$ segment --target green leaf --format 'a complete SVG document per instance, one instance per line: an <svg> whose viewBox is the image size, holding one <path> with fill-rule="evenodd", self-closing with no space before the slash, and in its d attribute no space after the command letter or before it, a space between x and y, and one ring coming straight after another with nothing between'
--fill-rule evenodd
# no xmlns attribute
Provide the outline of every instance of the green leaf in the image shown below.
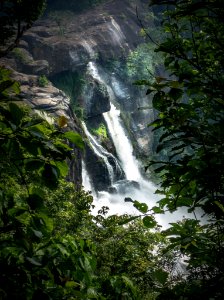
<svg viewBox="0 0 224 300"><path fill-rule="evenodd" d="M66 177L68 173L69 169L68 165L67 165L66 161L55 161L55 164L56 166L59 170L62 177Z"/></svg>
<svg viewBox="0 0 224 300"><path fill-rule="evenodd" d="M165 106L164 100L165 92L161 91L157 92L153 97L153 102L152 100L153 106L154 108L158 110L163 110L163 109Z"/></svg>
<svg viewBox="0 0 224 300"><path fill-rule="evenodd" d="M58 173L59 171L56 166L54 166L48 163L49 164L45 164L42 174L44 184L49 187L52 188L53 188L57 187L58 183L59 176L60 174Z"/></svg>
<svg viewBox="0 0 224 300"><path fill-rule="evenodd" d="M25 212L15 218L21 223L25 225L29 225L31 218L31 216L29 212Z"/></svg>
<svg viewBox="0 0 224 300"><path fill-rule="evenodd" d="M48 232L52 232L53 230L53 219L49 217L44 213L41 213L41 212L37 214L37 218L38 217L43 221L46 228Z"/></svg>
<svg viewBox="0 0 224 300"><path fill-rule="evenodd" d="M31 230L32 230L35 236L41 239L43 237L43 233L40 231L36 230L32 228Z"/></svg>
<svg viewBox="0 0 224 300"><path fill-rule="evenodd" d="M165 210L163 210L159 207L154 206L154 208L153 206L151 210L155 213L157 214L158 212L158 214L162 213L163 215L164 211Z"/></svg>
<svg viewBox="0 0 224 300"><path fill-rule="evenodd" d="M166 282L168 278L168 273L164 271L161 269L154 271L151 276L153 276L151 277L160 283L160 284L164 285Z"/></svg>
<svg viewBox="0 0 224 300"><path fill-rule="evenodd" d="M0 83L0 93L1 93L7 89L11 87L13 87L11 86L15 83L14 82L13 80L7 80Z"/></svg>
<svg viewBox="0 0 224 300"><path fill-rule="evenodd" d="M152 216L145 216L143 219L143 223L145 227L150 228L154 228L157 224L157 223Z"/></svg>
<svg viewBox="0 0 224 300"><path fill-rule="evenodd" d="M135 200L134 203L134 207L138 209L136 210L138 210L143 213L146 213L148 211L148 207L147 204L143 203L141 203Z"/></svg>
<svg viewBox="0 0 224 300"><path fill-rule="evenodd" d="M84 148L84 143L81 136L79 136L81 135L72 131L69 131L64 133L65 138L66 138L79 148L83 150Z"/></svg>
<svg viewBox="0 0 224 300"><path fill-rule="evenodd" d="M41 266L43 265L34 258L28 257L25 258L33 265L37 266Z"/></svg>
<svg viewBox="0 0 224 300"><path fill-rule="evenodd" d="M213 202L220 208L223 213L224 213L224 207L220 202L216 201Z"/></svg>
<svg viewBox="0 0 224 300"><path fill-rule="evenodd" d="M80 284L73 281L66 281L65 286L67 288L74 288L80 286Z"/></svg>
<svg viewBox="0 0 224 300"><path fill-rule="evenodd" d="M183 90L175 88L171 88L168 94L169 94L170 97L175 101L176 101L180 98L181 98L183 94Z"/></svg>
<svg viewBox="0 0 224 300"><path fill-rule="evenodd" d="M44 161L39 159L27 159L25 162L26 169L30 171L37 171L44 166Z"/></svg>
<svg viewBox="0 0 224 300"><path fill-rule="evenodd" d="M140 217L138 216L133 216L128 218L127 218L118 222L119 225L123 225L128 223Z"/></svg>
<svg viewBox="0 0 224 300"><path fill-rule="evenodd" d="M25 114L23 108L22 110L22 106L17 104L13 102L12 101L9 105L9 107L11 114L13 120L17 126L19 125L21 121Z"/></svg>

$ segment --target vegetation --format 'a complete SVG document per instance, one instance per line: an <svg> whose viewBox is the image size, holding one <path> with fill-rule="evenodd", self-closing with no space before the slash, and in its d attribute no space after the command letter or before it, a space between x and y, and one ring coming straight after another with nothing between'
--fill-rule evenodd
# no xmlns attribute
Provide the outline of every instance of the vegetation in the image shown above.
<svg viewBox="0 0 224 300"><path fill-rule="evenodd" d="M135 50L130 53L127 59L126 67L128 76L133 82L133 80L146 79L150 77L148 76L152 77L155 72L155 68L159 63L160 59L158 54L154 52L155 46L149 43L143 43L138 46Z"/></svg>
<svg viewBox="0 0 224 300"><path fill-rule="evenodd" d="M151 124L159 136L158 153L165 149L167 156L163 155L159 161L151 161L148 166L155 166L155 171L161 179L161 185L157 192L163 196L158 205L149 210L147 205L131 198L126 198L139 212L139 216L107 216L108 208L103 207L96 216L91 215L92 196L65 180L68 172L67 160L72 159L71 149L66 142L83 150L84 144L79 134L69 131L65 132L66 119L62 117L56 122L37 114L23 103L20 93L19 84L10 78L10 72L4 68L0 68L0 240L1 251L0 255L1 277L0 298L4 300L13 299L121 299L170 300L223 299L224 291L224 200L223 170L224 160L223 151L224 129L223 125L224 107L224 82L223 65L224 27L223 18L224 8L222 2L217 0L200 1L176 0L154 0L152 4L167 4L168 8L164 13L163 25L167 34L163 41L158 41L156 50L164 54L164 65L171 76L139 81L138 84L149 86L146 94L150 95L158 118ZM192 219L183 219L161 233L154 216L168 210L172 212L184 206L196 216ZM71 82L66 81L66 87L71 96L77 95L79 76L71 76ZM178 272L178 267L184 259L187 270L184 275ZM5 1L2 6L5 10L5 3L22 5L27 1ZM206 217L205 222L201 224L198 218L203 213ZM3 31L6 39L11 37L9 32ZM98 132L105 134L103 127Z"/></svg>
<svg viewBox="0 0 224 300"><path fill-rule="evenodd" d="M98 128L94 129L94 128L91 129L94 135L98 136L103 139L107 139L108 138L106 126L102 123L101 123Z"/></svg>
<svg viewBox="0 0 224 300"><path fill-rule="evenodd" d="M38 78L38 85L41 87L46 87L47 86L49 82L46 76L44 75L40 75Z"/></svg>
<svg viewBox="0 0 224 300"><path fill-rule="evenodd" d="M0 45L1 43L0 52L0 57L4 56L10 51L17 46L20 39L23 34L27 29L31 27L33 23L43 12L45 8L46 0L36 0L38 1L26 0L17 1L9 0L5 1L1 1L0 8L0 23L1 27L0 36Z"/></svg>
<svg viewBox="0 0 224 300"><path fill-rule="evenodd" d="M1 102L0 109L1 142L0 151L1 156L0 213L1 218L0 231L1 299L37 299L41 297L45 299L139 299L149 292L151 300L157 289L153 286L151 277L159 283L159 289L167 283L168 273L160 269L162 265L172 265L172 258L159 260L154 250L167 244L164 239L159 233L150 233L151 223L146 227L140 222L129 216L116 216L106 217L107 208L103 208L96 217L91 215L92 199L90 194L75 188L73 184L66 182L63 178L67 175L68 169L65 158L71 159L71 149L63 140L67 139L77 147L83 148L83 143L80 136L73 132L61 132L64 125L64 119L58 120L56 129L51 118L42 118L30 110L19 98L19 84L10 79L8 70L1 68L0 73ZM136 202L136 207L143 211L143 207ZM144 285L145 280L149 281L148 286ZM129 226L124 225L132 221Z"/></svg>
<svg viewBox="0 0 224 300"><path fill-rule="evenodd" d="M14 48L11 52L12 55L20 62L24 64L28 64L33 61L31 59L27 54L25 50L24 52L24 49L20 48Z"/></svg>
<svg viewBox="0 0 224 300"><path fill-rule="evenodd" d="M188 257L188 274L186 279L169 288L159 299L204 299L222 299L224 294L223 286L224 280L223 276L224 262L223 258L224 244L224 180L224 175L222 166L224 162L223 147L224 132L223 128L224 112L224 81L223 64L224 26L222 18L224 13L224 7L222 1L160 1L154 0L153 5L163 5L159 8L163 13L162 23L167 37L157 43L156 51L164 53L164 64L169 76L165 77L156 77L154 81L140 81L136 84L148 85L147 94L152 95L153 106L157 112L157 118L149 125L154 126L154 131L160 134L159 144L157 146L157 154L166 149L167 156L151 162L148 166L154 166L161 179L161 188L156 192L162 195L159 205L154 211L165 210L173 211L183 206L187 207L189 212L194 212L195 220L186 220L179 224L174 223L170 229L165 232L166 236L171 236L172 248L178 249ZM206 225L200 225L199 221L202 214L206 217Z"/></svg>
<svg viewBox="0 0 224 300"><path fill-rule="evenodd" d="M79 97L80 96L85 82L80 72L74 71L75 72L65 71L63 72L55 75L50 78L50 79L56 87L63 91L70 99L70 103L73 110L76 115L81 119L83 119L84 115L83 109L78 101Z"/></svg>

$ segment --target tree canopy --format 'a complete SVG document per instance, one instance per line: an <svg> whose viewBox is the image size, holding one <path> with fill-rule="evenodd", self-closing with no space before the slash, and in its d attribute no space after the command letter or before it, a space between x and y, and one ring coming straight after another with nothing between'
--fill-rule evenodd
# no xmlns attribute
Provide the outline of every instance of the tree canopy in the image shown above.
<svg viewBox="0 0 224 300"><path fill-rule="evenodd" d="M151 124L158 140L156 160L150 161L148 167L153 166L154 170L160 177L160 187L157 193L162 194L158 209L173 211L186 206L189 212L195 213L195 220L185 221L181 224L174 224L166 233L170 238L174 246L180 247L181 251L189 257L188 263L190 281L181 291L176 288L170 299L175 299L182 296L188 299L210 299L209 296L220 300L224 294L223 285L223 277L224 263L223 259L224 243L224 173L223 169L224 161L223 147L224 133L224 47L224 24L223 20L224 12L224 2L219 0L195 1L176 0L172 1L151 1L151 6L161 12L161 24L166 34L161 41L156 41L157 46L156 50L164 55L165 76L156 76L153 82L145 80L136 83L148 86L147 94L151 95L153 106L156 112L156 118ZM199 222L203 214L206 218L207 225L200 226Z"/></svg>
<svg viewBox="0 0 224 300"><path fill-rule="evenodd" d="M17 46L20 39L25 31L32 26L33 22L42 14L45 8L46 2L45 0L38 0L34 1L30 0L4 0L0 2L0 24L1 28L0 35L0 41L1 45L0 52L0 57L4 56L7 52L13 49L13 47Z"/></svg>

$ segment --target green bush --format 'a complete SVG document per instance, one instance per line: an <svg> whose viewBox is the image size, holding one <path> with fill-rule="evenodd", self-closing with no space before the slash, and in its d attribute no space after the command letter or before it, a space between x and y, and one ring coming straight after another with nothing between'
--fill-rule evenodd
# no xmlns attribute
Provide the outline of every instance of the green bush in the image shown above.
<svg viewBox="0 0 224 300"><path fill-rule="evenodd" d="M38 77L38 85L41 87L46 87L47 86L49 82L46 76L44 75L42 75Z"/></svg>

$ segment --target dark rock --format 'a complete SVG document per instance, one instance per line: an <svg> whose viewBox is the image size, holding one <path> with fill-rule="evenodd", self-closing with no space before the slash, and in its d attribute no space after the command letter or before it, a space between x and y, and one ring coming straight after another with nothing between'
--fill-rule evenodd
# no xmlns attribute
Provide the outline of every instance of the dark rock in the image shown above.
<svg viewBox="0 0 224 300"><path fill-rule="evenodd" d="M134 189L139 189L140 187L139 183L135 181L131 180L123 179L125 180L120 180L115 183L110 187L109 186L108 191L112 193L125 194L129 192Z"/></svg>
<svg viewBox="0 0 224 300"><path fill-rule="evenodd" d="M96 80L92 80L87 83L83 92L84 106L86 114L87 117L91 117L101 115L101 114L110 110L110 101L109 94L108 94L106 86L102 83Z"/></svg>
<svg viewBox="0 0 224 300"><path fill-rule="evenodd" d="M109 175L108 170L104 162L101 158L97 156L90 146L87 144L85 148L85 158L86 168L94 187L96 191L105 191L111 184L111 180Z"/></svg>

